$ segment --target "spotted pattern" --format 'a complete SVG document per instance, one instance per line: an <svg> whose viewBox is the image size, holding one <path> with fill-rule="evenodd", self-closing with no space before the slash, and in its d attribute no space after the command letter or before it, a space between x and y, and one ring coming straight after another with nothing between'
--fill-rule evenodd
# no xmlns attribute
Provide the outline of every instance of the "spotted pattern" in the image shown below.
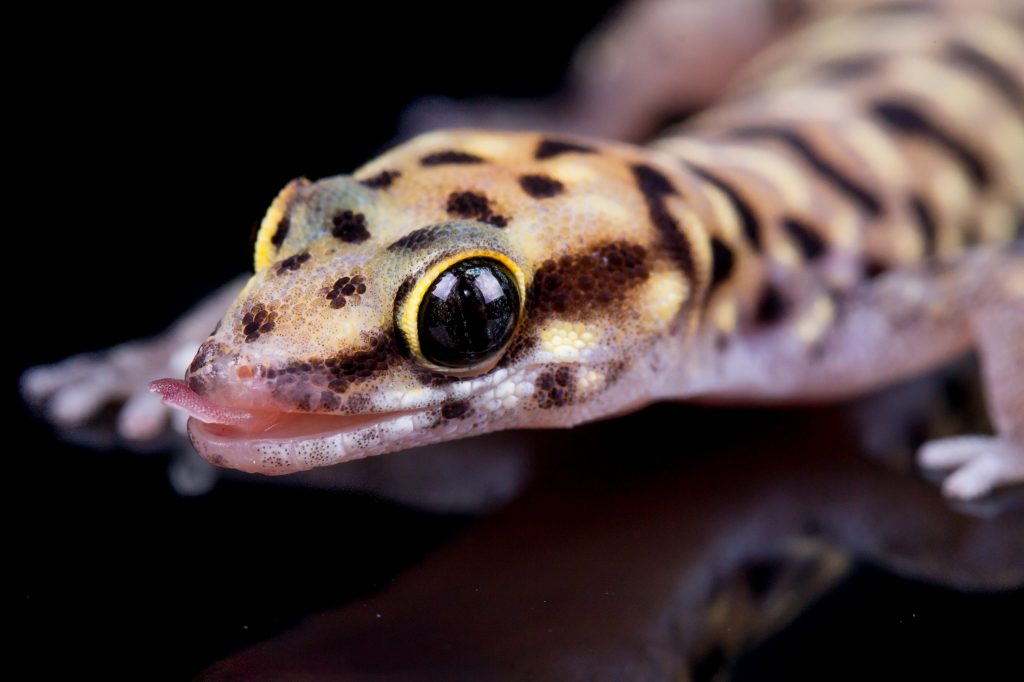
<svg viewBox="0 0 1024 682"><path fill-rule="evenodd" d="M405 250L414 251L425 248L436 241L437 239L445 230L444 226L431 226L417 229L400 238L388 246L388 251L394 251Z"/></svg>
<svg viewBox="0 0 1024 682"><path fill-rule="evenodd" d="M755 314L755 319L759 324L766 325L771 325L780 322L786 315L788 311L789 305L782 293L774 284L767 284L762 291L757 304Z"/></svg>
<svg viewBox="0 0 1024 682"><path fill-rule="evenodd" d="M367 221L363 214L349 210L344 210L335 214L332 218L331 234L336 238L347 243L362 243L371 237L367 227Z"/></svg>
<svg viewBox="0 0 1024 682"><path fill-rule="evenodd" d="M695 277L695 265L691 247L678 222L668 209L665 202L665 196L675 196L679 193L669 180L659 171L648 165L638 164L631 167L637 184L646 201L650 219L660 235L662 247L669 256L691 280Z"/></svg>
<svg viewBox="0 0 1024 682"><path fill-rule="evenodd" d="M761 225L757 217L747 200L740 194L736 188L719 176L706 169L697 166L691 163L687 166L704 181L716 188L724 194L739 218L743 232L751 247L756 251L762 251Z"/></svg>
<svg viewBox="0 0 1024 682"><path fill-rule="evenodd" d="M441 416L445 419L449 420L456 419L462 419L469 416L470 408L468 401L457 401L444 404L441 409Z"/></svg>
<svg viewBox="0 0 1024 682"><path fill-rule="evenodd" d="M642 246L625 242L613 242L595 248L588 253L565 255L557 260L546 260L537 271L530 286L528 298L531 313L538 318L556 314L572 317L585 317L600 309L622 302L623 294L648 278L647 253Z"/></svg>
<svg viewBox="0 0 1024 682"><path fill-rule="evenodd" d="M903 135L921 138L929 141L946 151L962 166L975 185L980 188L987 186L991 181L991 173L979 156L963 142L941 127L925 114L909 104L894 100L879 100L872 105L872 114L891 129Z"/></svg>
<svg viewBox="0 0 1024 682"><path fill-rule="evenodd" d="M556 196L564 191L564 185L559 181L549 176L539 175L524 175L519 178L519 183L525 193L536 199L542 199Z"/></svg>
<svg viewBox="0 0 1024 682"><path fill-rule="evenodd" d="M931 210L925 202L920 196L915 195L910 198L909 203L911 212L915 218L920 229L923 246L923 252L928 255L932 255L936 252L937 236L937 229L934 216Z"/></svg>
<svg viewBox="0 0 1024 682"><path fill-rule="evenodd" d="M287 237L290 230L290 219L287 217L283 217L278 223L276 230L270 240L273 246L279 248Z"/></svg>
<svg viewBox="0 0 1024 682"><path fill-rule="evenodd" d="M735 256L732 249L723 241L717 237L711 239L712 263L712 278L708 293L712 293L715 289L730 278L735 268Z"/></svg>
<svg viewBox="0 0 1024 682"><path fill-rule="evenodd" d="M883 213L882 201L868 189L843 172L836 166L827 160L802 136L793 130L772 126L750 126L734 130L732 134L740 139L755 140L764 139L777 141L785 145L822 179L842 195L846 196L871 217L876 218Z"/></svg>
<svg viewBox="0 0 1024 682"><path fill-rule="evenodd" d="M485 195L475 192L463 191L453 193L449 195L446 208L448 214L458 217L478 220L497 227L503 227L507 226L509 219L505 216L494 213L491 206L491 202Z"/></svg>
<svg viewBox="0 0 1024 682"><path fill-rule="evenodd" d="M592 147L576 143L554 139L542 139L535 151L534 158L537 160L546 160L564 154L569 153L592 154L598 151Z"/></svg>
<svg viewBox="0 0 1024 682"><path fill-rule="evenodd" d="M536 378L534 397L539 408L546 409L560 407L570 404L576 399L576 385L575 378L569 366L560 366L555 369L543 372Z"/></svg>
<svg viewBox="0 0 1024 682"><path fill-rule="evenodd" d="M815 229L806 223L791 217L782 218L781 224L786 231L793 240L806 260L814 261L819 259L826 254L826 246L825 242Z"/></svg>
<svg viewBox="0 0 1024 682"><path fill-rule="evenodd" d="M390 187L397 178L401 176L401 172L396 170L384 170L377 174L361 181L364 186L374 189L384 189Z"/></svg>
<svg viewBox="0 0 1024 682"><path fill-rule="evenodd" d="M354 276L344 276L336 280L331 289L326 292L325 297L330 303L330 307L335 308L341 308L347 305L359 305L361 301L361 297L367 290L365 279L362 275L356 275Z"/></svg>
<svg viewBox="0 0 1024 682"><path fill-rule="evenodd" d="M427 167L445 165L453 165L478 164L486 162L482 157L470 153L454 150L446 150L428 154L420 159L421 165Z"/></svg>
<svg viewBox="0 0 1024 682"><path fill-rule="evenodd" d="M241 323L242 327L241 332L245 338L245 342L252 342L258 340L262 334L267 334L273 331L278 316L276 312L269 310L263 303L255 303L251 307L243 316Z"/></svg>
<svg viewBox="0 0 1024 682"><path fill-rule="evenodd" d="M278 276L291 272L297 271L303 264L310 260L311 256L308 252L303 252L303 253L292 255L282 261L278 264L277 272Z"/></svg>
<svg viewBox="0 0 1024 682"><path fill-rule="evenodd" d="M364 334L363 347L358 350L339 353L326 359L314 358L289 363L281 367L266 369L266 378L275 384L275 392L279 397L289 395L293 389L310 385L320 387L325 393L342 394L352 386L364 383L382 375L397 362L398 358L390 334L378 330ZM308 399L308 392L302 392L307 399L306 409L312 409L313 405ZM321 392L319 403L323 404L323 396Z"/></svg>

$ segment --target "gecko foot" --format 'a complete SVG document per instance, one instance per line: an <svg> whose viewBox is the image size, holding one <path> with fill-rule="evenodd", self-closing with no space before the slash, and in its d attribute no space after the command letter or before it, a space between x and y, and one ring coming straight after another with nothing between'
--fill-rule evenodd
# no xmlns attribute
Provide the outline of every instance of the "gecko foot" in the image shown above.
<svg viewBox="0 0 1024 682"><path fill-rule="evenodd" d="M117 416L117 429L120 436L133 441L150 440L161 434L167 422L169 411L148 389L149 381L164 375L173 367L178 371L187 363L187 355L176 352L175 345L162 339L126 343L104 352L79 355L54 364L29 368L21 377L21 390L27 401L41 407L49 420L59 427L75 427L89 423L108 403L124 403ZM195 350L190 343L187 350Z"/></svg>
<svg viewBox="0 0 1024 682"><path fill-rule="evenodd" d="M937 470L954 470L942 484L944 494L951 498L965 500L977 499L986 495L999 486L1024 482L1024 447L1007 439L993 436L959 436L928 442L918 452L918 462L923 468Z"/></svg>

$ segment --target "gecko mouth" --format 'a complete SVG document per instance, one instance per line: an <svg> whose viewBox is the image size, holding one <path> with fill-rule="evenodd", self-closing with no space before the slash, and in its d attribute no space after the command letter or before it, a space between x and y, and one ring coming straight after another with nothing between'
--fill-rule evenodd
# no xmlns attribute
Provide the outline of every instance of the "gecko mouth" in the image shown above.
<svg viewBox="0 0 1024 682"><path fill-rule="evenodd" d="M407 446L419 427L429 425L429 409L419 409L352 415L339 415L247 410L215 405L196 393L184 381L163 379L150 383L151 390L160 395L165 404L189 413L188 432L194 447L201 456L214 465L254 473L276 475L296 472L391 451Z"/></svg>

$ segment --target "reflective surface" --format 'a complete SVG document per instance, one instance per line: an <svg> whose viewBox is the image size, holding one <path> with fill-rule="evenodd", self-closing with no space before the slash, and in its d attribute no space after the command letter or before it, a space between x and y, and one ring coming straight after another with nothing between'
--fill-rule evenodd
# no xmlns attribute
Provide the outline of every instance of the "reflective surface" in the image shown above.
<svg viewBox="0 0 1024 682"><path fill-rule="evenodd" d="M821 675L948 674L952 670L999 673L1015 665L1013 641L1024 601L1024 506L1018 489L968 509L952 509L933 486L893 462L874 461L859 449L855 415L894 399L909 407L925 390L911 385L850 408L779 411L714 410L663 404L623 419L569 431L493 436L449 456L440 450L394 455L392 474L382 468L385 457L348 465L351 485L359 467L384 490L389 475L403 485L424 480L404 460L432 458L449 473L430 482L434 495L424 503L444 508L444 487L465 490L480 485L477 503L508 499L509 491L456 465L455 459L499 453L505 485L526 489L501 508L477 518L420 511L352 493L290 487L289 479L222 481L208 496L179 499L167 490L157 460L78 453L64 465L96 487L76 487L74 475L31 490L20 506L26 520L15 535L16 555L22 558L20 634L35 646L56 645L87 665L188 675L205 668L204 679L821 679ZM90 474L115 467L126 477L115 486L102 486ZM46 517L51 503L67 512Z"/></svg>
<svg viewBox="0 0 1024 682"><path fill-rule="evenodd" d="M5 493L11 668L39 675L91 672L135 679L239 678L416 679L742 679L1012 679L1019 674L1024 538L1018 493L966 510L949 507L934 486L915 477L907 452L887 463L862 455L861 438L889 453L894 434L925 432L935 420L900 392L877 396L864 405L867 429L859 436L847 410L735 411L663 405L626 418L577 430L480 439L451 457L415 452L337 467L325 478L222 479L208 494L182 498L173 487L203 490L211 471L167 454L181 444L164 443L141 455L109 439L103 452L62 441L24 411L12 389L20 369L159 330L198 298L250 266L247 233L288 179L349 171L387 145L402 107L428 92L541 95L555 90L575 44L602 18L598 2L555 17L547 4L520 3L496 22L474 12L443 14L433 5L403 7L400 20L409 35L384 43L399 20L394 6L344 8L345 16L321 21L278 12L244 36L211 22L202 36L192 15L162 15L145 32L125 30L120 23L46 22L48 50L64 66L30 82L11 113L26 115L32 153L13 161L21 179L10 236L17 286L8 290L8 396ZM966 411L963 391L952 393L953 414ZM927 386L914 399L938 394Z"/></svg>

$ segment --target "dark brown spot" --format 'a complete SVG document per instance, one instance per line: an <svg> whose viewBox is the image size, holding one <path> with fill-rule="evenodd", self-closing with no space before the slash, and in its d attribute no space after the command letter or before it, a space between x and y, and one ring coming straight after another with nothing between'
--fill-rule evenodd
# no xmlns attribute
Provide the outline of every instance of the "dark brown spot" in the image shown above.
<svg viewBox="0 0 1024 682"><path fill-rule="evenodd" d="M648 198L660 198L666 196L675 196L679 194L677 190L665 176L664 174L650 166L641 164L638 164L631 167L641 192Z"/></svg>
<svg viewBox="0 0 1024 682"><path fill-rule="evenodd" d="M557 260L552 259L544 262L535 274L528 293L528 303L531 315L540 318L553 314L571 317L586 317L599 309L622 304L625 292L647 279L646 250L641 246L624 242L613 242L584 253L566 255Z"/></svg>
<svg viewBox="0 0 1024 682"><path fill-rule="evenodd" d="M307 251L302 253L293 255L285 259L279 263L277 273L279 276L287 272L293 272L299 269L303 263L307 262L311 257Z"/></svg>
<svg viewBox="0 0 1024 682"><path fill-rule="evenodd" d="M468 401L458 401L444 404L441 409L441 416L445 419L460 419L465 417L469 411L470 407Z"/></svg>
<svg viewBox="0 0 1024 682"><path fill-rule="evenodd" d="M873 258L865 261L863 266L864 272L864 277L867 279L874 279L883 275L890 269L890 266L882 261Z"/></svg>
<svg viewBox="0 0 1024 682"><path fill-rule="evenodd" d="M278 248L282 245L288 234L290 229L290 222L289 218L285 217L279 221L275 232L270 240L273 245Z"/></svg>
<svg viewBox="0 0 1024 682"><path fill-rule="evenodd" d="M548 198L556 196L564 191L564 185L557 180L548 176L547 175L524 175L519 177L519 182L523 190L532 197L538 199Z"/></svg>
<svg viewBox="0 0 1024 682"><path fill-rule="evenodd" d="M484 163L484 159L476 155L464 152L453 150L447 150L445 151L435 152L421 158L420 163L424 166L433 166L453 164L475 164Z"/></svg>
<svg viewBox="0 0 1024 682"><path fill-rule="evenodd" d="M910 198L910 208L920 228L923 245L923 251L925 255L934 255L936 250L937 238L937 229L933 213L924 201L920 196L915 195Z"/></svg>
<svg viewBox="0 0 1024 682"><path fill-rule="evenodd" d="M360 275L342 277L336 280L331 289L326 292L325 297L330 302L329 306L336 309L351 305L357 305L361 302L360 296L365 293L367 289L364 276Z"/></svg>
<svg viewBox="0 0 1024 682"><path fill-rule="evenodd" d="M323 411L336 411L340 406L341 400L337 395L330 391L322 391L320 397L320 406Z"/></svg>
<svg viewBox="0 0 1024 682"><path fill-rule="evenodd" d="M416 229L400 238L387 247L389 251L406 250L414 251L424 248L434 242L446 229L446 225L437 225Z"/></svg>
<svg viewBox="0 0 1024 682"><path fill-rule="evenodd" d="M596 153L597 150L591 147L561 140L551 139L543 139L539 144L533 157L538 160L548 159L566 153L580 153L587 154Z"/></svg>
<svg viewBox="0 0 1024 682"><path fill-rule="evenodd" d="M957 160L977 187L984 187L991 182L991 174L979 156L964 143L909 104L893 100L881 100L875 102L871 108L872 115L893 130L907 136L923 138L937 145Z"/></svg>
<svg viewBox="0 0 1024 682"><path fill-rule="evenodd" d="M575 377L570 368L566 366L559 366L553 370L542 372L535 382L534 398L540 408L545 409L564 406L573 402L576 396Z"/></svg>
<svg viewBox="0 0 1024 682"><path fill-rule="evenodd" d="M199 348L188 368L188 373L191 374L197 372L212 361L218 355L223 351L223 344L208 338Z"/></svg>
<svg viewBox="0 0 1024 682"><path fill-rule="evenodd" d="M483 194L467 191L451 193L448 198L446 210L451 215L463 218L474 219L499 227L507 226L508 219L504 216L493 213L490 200Z"/></svg>
<svg viewBox="0 0 1024 682"><path fill-rule="evenodd" d="M241 334L244 338L244 342L252 342L258 339L260 335L268 333L275 328L275 322L278 316L276 312L267 309L265 305L261 303L255 303L244 313L241 322Z"/></svg>
<svg viewBox="0 0 1024 682"><path fill-rule="evenodd" d="M691 247L678 222L670 212L665 202L665 197L678 195L678 191L661 172L647 165L638 164L631 167L639 188L647 203L650 219L660 235L662 248L690 280L694 279L695 267Z"/></svg>
<svg viewBox="0 0 1024 682"><path fill-rule="evenodd" d="M341 353L322 360L318 359L293 363L282 368L280 374L302 377L304 383L309 383L336 394L344 393L350 386L360 384L384 374L397 360L398 356L395 350L391 335L379 330L363 335L363 347L358 350Z"/></svg>
<svg viewBox="0 0 1024 682"><path fill-rule="evenodd" d="M822 257L826 251L825 243L815 229L806 223L795 219L787 217L782 219L781 224L788 234L796 243L801 253L806 260L813 261Z"/></svg>
<svg viewBox="0 0 1024 682"><path fill-rule="evenodd" d="M362 185L375 189L384 189L390 187L396 178L401 177L401 171L385 170L377 174L361 181Z"/></svg>
<svg viewBox="0 0 1024 682"><path fill-rule="evenodd" d="M788 304L778 288L771 284L767 284L763 290L757 305L755 313L755 319L759 324L768 325L776 323L785 317L788 309Z"/></svg>
<svg viewBox="0 0 1024 682"><path fill-rule="evenodd" d="M760 223L749 204L733 186L718 176L700 167L688 164L692 171L702 179L721 191L726 197L739 217L743 231L752 248L756 251L762 250L762 244Z"/></svg>
<svg viewBox="0 0 1024 682"><path fill-rule="evenodd" d="M347 243L360 243L370 238L370 234L367 229L366 219L363 214L349 210L345 210L337 213L332 217L332 227L331 232L333 236Z"/></svg>
<svg viewBox="0 0 1024 682"><path fill-rule="evenodd" d="M774 126L750 126L733 131L733 135L741 139L767 139L781 142L804 161L808 166L839 193L845 195L870 216L877 217L881 215L883 210L881 201L872 193L819 154L815 148L804 138L794 131Z"/></svg>
<svg viewBox="0 0 1024 682"><path fill-rule="evenodd" d="M711 241L712 259L712 277L709 289L709 294L715 290L718 286L729 279L734 269L735 263L735 257L731 248L717 237L713 237Z"/></svg>

